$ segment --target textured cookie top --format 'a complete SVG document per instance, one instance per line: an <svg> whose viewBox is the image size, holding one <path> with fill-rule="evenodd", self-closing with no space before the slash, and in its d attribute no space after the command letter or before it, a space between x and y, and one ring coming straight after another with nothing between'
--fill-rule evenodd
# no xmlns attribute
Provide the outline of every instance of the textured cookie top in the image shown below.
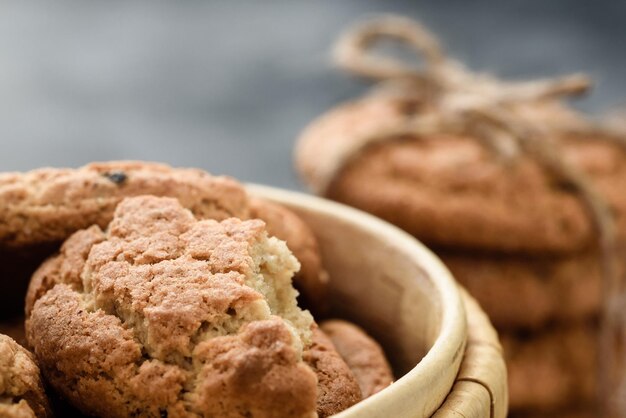
<svg viewBox="0 0 626 418"><path fill-rule="evenodd" d="M319 418L324 418L340 412L360 401L363 397L356 377L328 337L323 331L316 327L313 331L313 342L310 348L304 352L304 360L315 372L318 378L317 414Z"/></svg>
<svg viewBox="0 0 626 418"><path fill-rule="evenodd" d="M531 157L522 154L515 162L500 158L476 138L442 134L418 137L404 137L370 146L343 167L327 189L327 195L334 199L368 211L397 225L430 244L445 246L477 248L500 251L539 252L548 251L563 252L579 250L595 244L594 228L589 213L572 191L557 182ZM366 136L398 126L406 120L407 112L421 111L397 98L378 96L349 103L336 108L312 123L301 136L296 153L296 164L305 181L313 188L320 183L334 162ZM563 147L563 157L589 175L599 191L613 207L621 236L626 238L626 194L622 191L626 180L626 153L617 145L595 138L571 137L555 138ZM553 109L539 109L537 113L545 110L546 118L562 116Z"/></svg>
<svg viewBox="0 0 626 418"><path fill-rule="evenodd" d="M245 191L239 183L228 178L212 176L201 170L193 169L175 169L163 164L140 162L121 161L104 163L93 163L78 169L43 168L24 173L0 173L0 247L18 247L41 243L62 241L75 231L95 224L105 227L110 221L116 206L124 197L150 194L160 196L175 197L198 217L222 220L232 216L243 218L247 216L247 203Z"/></svg>
<svg viewBox="0 0 626 418"><path fill-rule="evenodd" d="M246 219L257 217L265 220L270 234L285 241L303 266L293 280L309 306L325 306L328 280L322 267L315 237L308 227L296 215L285 208L259 199L249 199L243 186L230 178L213 176L201 170L184 168L173 168L166 165L146 162L116 161L103 163L93 163L77 169L63 169L45 168L23 173L0 173L0 251L12 261L17 253L22 264L14 265L0 262L0 274L18 278L10 282L0 280L0 311L11 308L22 297L15 294L23 277L30 276L40 262L30 266L31 262L69 237L72 233L95 224L103 228L111 221L116 206L125 197L148 195L175 197L198 218L222 220L231 217Z"/></svg>
<svg viewBox="0 0 626 418"><path fill-rule="evenodd" d="M392 384L394 378L390 366L380 345L363 330L350 322L335 319L326 321L321 324L322 331L327 335L358 381L363 397L366 398L382 390Z"/></svg>
<svg viewBox="0 0 626 418"><path fill-rule="evenodd" d="M311 315L297 307L291 278L300 266L284 243L275 238L268 238L262 220L242 221L235 219L198 221L174 199L144 196L126 199L120 203L106 233L97 226L77 232L64 243L60 255L47 261L34 275L27 298L27 336L50 383L84 412L111 411L111 416L313 416L315 409L317 379L314 373L302 360L302 350L311 344Z"/></svg>
<svg viewBox="0 0 626 418"><path fill-rule="evenodd" d="M48 403L44 393L38 368L29 352L7 336L0 334L0 417L7 418L46 417L50 416Z"/></svg>

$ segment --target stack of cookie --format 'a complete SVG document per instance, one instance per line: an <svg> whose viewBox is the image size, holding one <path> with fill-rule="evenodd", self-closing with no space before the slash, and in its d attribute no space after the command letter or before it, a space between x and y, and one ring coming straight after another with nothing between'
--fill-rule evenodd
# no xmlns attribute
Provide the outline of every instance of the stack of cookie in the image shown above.
<svg viewBox="0 0 626 418"><path fill-rule="evenodd" d="M560 94L577 92L586 83L578 78L507 85L484 75L474 75L445 56L434 38L415 22L389 16L360 26L339 41L339 62L355 74L385 81L373 94L335 108L311 124L300 137L296 152L296 167L309 187L318 193L369 212L398 225L431 247L487 312L502 338L509 369L510 410L516 416L568 416L569 412L597 417L597 405L598 385L598 324L603 308L603 284L608 272L603 269L604 250L599 248L598 226L606 215L612 218L610 230L618 239L611 241L610 252L618 254L616 275L623 278L626 268L626 153L624 138L600 129L555 100ZM386 37L398 38L427 57L424 71L365 51L369 44Z"/></svg>
<svg viewBox="0 0 626 418"><path fill-rule="evenodd" d="M60 400L62 415L85 414L104 417L269 416L325 417L335 414L390 385L393 377L381 347L358 327L343 321L324 321L318 326L309 312L298 305L292 277L304 297L302 301L323 319L328 278L322 268L317 244L311 231L297 216L283 207L249 198L243 187L233 180L211 176L199 170L173 169L160 164L122 163L93 164L76 170L43 169L28 173L12 173L0 175L0 239L4 254L17 254L26 258L62 243L42 265L21 265L24 274L35 268L22 308L25 312L26 341L35 358L7 337L0 336L0 351L12 354L0 361L0 413L4 417L48 417L50 412L34 360L38 361L43 376ZM0 330L20 338L22 321L16 318L2 321ZM17 291L23 283L15 283L1 295L13 299L24 299Z"/></svg>

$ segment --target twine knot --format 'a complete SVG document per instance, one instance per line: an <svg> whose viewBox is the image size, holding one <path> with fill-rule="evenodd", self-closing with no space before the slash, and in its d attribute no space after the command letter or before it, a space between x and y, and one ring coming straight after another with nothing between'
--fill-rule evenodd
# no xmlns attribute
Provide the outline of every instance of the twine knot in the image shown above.
<svg viewBox="0 0 626 418"><path fill-rule="evenodd" d="M469 71L464 65L448 56L440 45L437 37L416 21L398 16L383 16L379 18L357 24L342 36L337 43L334 52L335 61L341 67L352 74L379 82L393 80L409 80L414 86L415 90L427 91L438 99L451 100L449 95L471 97L479 102L481 98L486 103L498 105L532 101L539 101L583 94L591 87L591 81L586 75L578 74L558 78L518 82L503 82L487 74L479 74ZM397 40L406 46L419 58L423 58L423 68L411 65L402 60L383 56L372 52L374 45L385 39Z"/></svg>

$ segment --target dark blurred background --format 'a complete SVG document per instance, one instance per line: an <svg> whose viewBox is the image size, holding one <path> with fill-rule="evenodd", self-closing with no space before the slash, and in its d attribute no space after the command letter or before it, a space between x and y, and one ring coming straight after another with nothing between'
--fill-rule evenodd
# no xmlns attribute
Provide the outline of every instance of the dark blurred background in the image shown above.
<svg viewBox="0 0 626 418"><path fill-rule="evenodd" d="M2 0L0 10L0 170L26 170L42 166L78 166L93 160L140 159L164 161L176 166L195 166L248 181L299 189L291 164L292 143L306 123L336 104L356 96L367 87L332 68L328 52L340 30L367 13L394 12L418 18L438 34L451 53L474 69L489 71L506 78L538 77L581 71L589 73L598 82L591 96L577 102L578 107L596 114L626 101L626 1L542 0L373 1L196 1L176 2L154 1L40 1Z"/></svg>

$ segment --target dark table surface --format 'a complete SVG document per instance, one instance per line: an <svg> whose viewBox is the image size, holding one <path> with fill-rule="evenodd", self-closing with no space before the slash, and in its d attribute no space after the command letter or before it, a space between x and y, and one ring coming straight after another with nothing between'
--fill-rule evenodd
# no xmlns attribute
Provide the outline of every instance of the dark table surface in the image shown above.
<svg viewBox="0 0 626 418"><path fill-rule="evenodd" d="M0 170L26 170L42 166L78 166L93 160L140 159L164 161L176 166L194 166L249 181L299 189L291 164L292 145L300 130L312 119L339 102L355 97L367 87L332 68L328 52L340 30L366 13L396 12L419 18L438 34L452 53L471 67L509 78L538 77L582 71L591 74L598 83L593 93L576 105L595 114L626 101L626 1L527 0L387 1L199 1L177 2L155 1L39 1L5 0L0 7Z"/></svg>

